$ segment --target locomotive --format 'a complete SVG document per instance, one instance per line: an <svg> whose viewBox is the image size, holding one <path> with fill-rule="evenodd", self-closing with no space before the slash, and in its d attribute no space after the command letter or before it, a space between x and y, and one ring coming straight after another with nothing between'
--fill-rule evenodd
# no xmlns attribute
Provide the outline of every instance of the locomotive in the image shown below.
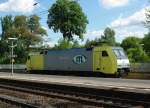
<svg viewBox="0 0 150 108"><path fill-rule="evenodd" d="M115 76L120 77L127 75L130 70L130 65L129 60L125 53L124 52L123 48L119 47L105 46L97 46L99 47L87 48L77 48L61 50L50 50L44 51L39 54L36 54L28 56L27 63L26 62L27 67L27 71L36 73L34 72L51 73L60 73L62 74L71 73L95 75Z"/></svg>

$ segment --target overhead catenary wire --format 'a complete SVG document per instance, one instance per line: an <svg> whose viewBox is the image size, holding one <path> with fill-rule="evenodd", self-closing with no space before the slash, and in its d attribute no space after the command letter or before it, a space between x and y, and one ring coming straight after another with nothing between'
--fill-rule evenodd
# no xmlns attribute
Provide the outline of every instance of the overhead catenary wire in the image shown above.
<svg viewBox="0 0 150 108"><path fill-rule="evenodd" d="M38 15L42 15L48 13L48 10L46 10L42 11L33 13L34 16L34 14Z"/></svg>

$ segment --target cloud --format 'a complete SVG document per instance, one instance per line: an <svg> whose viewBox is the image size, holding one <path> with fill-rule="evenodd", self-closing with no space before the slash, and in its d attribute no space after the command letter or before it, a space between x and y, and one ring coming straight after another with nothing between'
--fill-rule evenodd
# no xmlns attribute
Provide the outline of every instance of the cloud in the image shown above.
<svg viewBox="0 0 150 108"><path fill-rule="evenodd" d="M101 36L103 33L103 29L99 29L101 30L89 30L85 33L87 34L84 34L84 40L79 43L84 44L85 44L87 40L94 40L96 38L101 38Z"/></svg>
<svg viewBox="0 0 150 108"><path fill-rule="evenodd" d="M145 34L149 31L147 29L142 26L123 26L125 27L112 28L114 29L116 34L115 37L117 42L120 42L125 38L129 36L135 36L140 38L144 37L144 33ZM87 39L92 40L94 40L96 38L101 38L101 36L103 33L104 29L99 29L101 30L96 30L90 31L85 34L85 38L84 42L86 42Z"/></svg>
<svg viewBox="0 0 150 108"><path fill-rule="evenodd" d="M128 4L129 0L99 0L105 8L110 8L123 6L127 4Z"/></svg>
<svg viewBox="0 0 150 108"><path fill-rule="evenodd" d="M140 38L144 37L144 34L148 32L148 29L144 27L144 22L146 19L145 12L146 14L146 9L149 8L150 8L150 6L146 6L148 7L143 8L140 10L127 17L122 18L122 15L120 16L115 20L111 22L109 26L113 28L114 28L114 29L116 32L116 37L118 41L123 41L121 40L128 36L135 36Z"/></svg>
<svg viewBox="0 0 150 108"><path fill-rule="evenodd" d="M146 19L145 12L146 14L146 9L150 7L150 6L147 7L142 9L136 12L130 16L125 18L120 17L115 20L111 22L110 26L113 27L120 27L127 26L132 25L130 26L135 25L141 25Z"/></svg>
<svg viewBox="0 0 150 108"><path fill-rule="evenodd" d="M54 47L56 43L54 42L48 42L45 44L49 47Z"/></svg>
<svg viewBox="0 0 150 108"><path fill-rule="evenodd" d="M143 8L140 10L127 17L122 18L123 14L120 14L120 15L117 19L113 21L109 24L108 23L108 27L110 27L114 29L116 34L116 39L119 43L120 42L125 38L129 36L135 36L140 38L144 37L144 33L145 35L148 31L148 29L144 27L143 21L144 22L146 17L145 15L145 11L146 13L145 9L150 8L150 6L149 6L145 8ZM100 38L103 33L104 29L102 29L98 30L88 31L86 35L85 34L86 38L84 39L88 40L86 39L93 40L95 38Z"/></svg>
<svg viewBox="0 0 150 108"><path fill-rule="evenodd" d="M34 0L9 0L5 2L0 4L0 12L16 12L29 13L33 11L35 7L34 4L37 2Z"/></svg>
<svg viewBox="0 0 150 108"><path fill-rule="evenodd" d="M83 36L85 36L85 40L89 39L90 40L94 40L96 38L101 38L102 33L103 35L103 30L92 30L94 31L88 30L86 34Z"/></svg>
<svg viewBox="0 0 150 108"><path fill-rule="evenodd" d="M114 28L114 29L116 33L116 39L119 43L120 42L125 38L129 36L133 36L137 37L142 38L144 37L144 33L145 34L149 31L147 29L142 26L125 26L127 27Z"/></svg>
<svg viewBox="0 0 150 108"><path fill-rule="evenodd" d="M42 46L53 47L54 47L56 42L51 40L52 39L48 36L44 36L42 37L43 39Z"/></svg>

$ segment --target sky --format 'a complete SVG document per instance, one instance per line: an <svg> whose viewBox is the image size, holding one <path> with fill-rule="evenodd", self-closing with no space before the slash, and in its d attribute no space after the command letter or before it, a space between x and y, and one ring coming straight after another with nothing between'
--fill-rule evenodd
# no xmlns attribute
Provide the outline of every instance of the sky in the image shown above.
<svg viewBox="0 0 150 108"><path fill-rule="evenodd" d="M116 34L115 37L117 42L120 42L125 38L129 36L134 36L142 38L148 31L144 26L144 22L146 17L145 14L145 10L150 7L148 0L78 0L78 1L81 6L83 11L87 17L89 22L86 29L87 32L84 35L84 41L79 41L83 43L87 40L87 39L92 40L96 38L100 38L103 33L103 32L106 27L110 27L115 30ZM58 39L62 38L62 34L60 33L55 33L51 30L48 27L46 22L47 20L48 10L56 0L0 0L0 17L5 17L3 16L10 15L14 16L17 15L25 15L29 16L35 14L39 15L40 19L41 26L46 30L47 30L48 36L44 36L44 43L48 44L52 46L57 43ZM36 6L32 5L36 3L38 3ZM0 28L0 34L1 32L1 26Z"/></svg>

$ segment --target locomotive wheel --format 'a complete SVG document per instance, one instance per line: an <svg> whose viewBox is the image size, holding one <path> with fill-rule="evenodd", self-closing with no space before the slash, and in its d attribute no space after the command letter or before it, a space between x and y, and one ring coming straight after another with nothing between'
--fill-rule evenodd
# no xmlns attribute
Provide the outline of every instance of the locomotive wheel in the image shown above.
<svg viewBox="0 0 150 108"><path fill-rule="evenodd" d="M129 74L123 69L121 69L117 74L117 78L122 78L127 76Z"/></svg>

